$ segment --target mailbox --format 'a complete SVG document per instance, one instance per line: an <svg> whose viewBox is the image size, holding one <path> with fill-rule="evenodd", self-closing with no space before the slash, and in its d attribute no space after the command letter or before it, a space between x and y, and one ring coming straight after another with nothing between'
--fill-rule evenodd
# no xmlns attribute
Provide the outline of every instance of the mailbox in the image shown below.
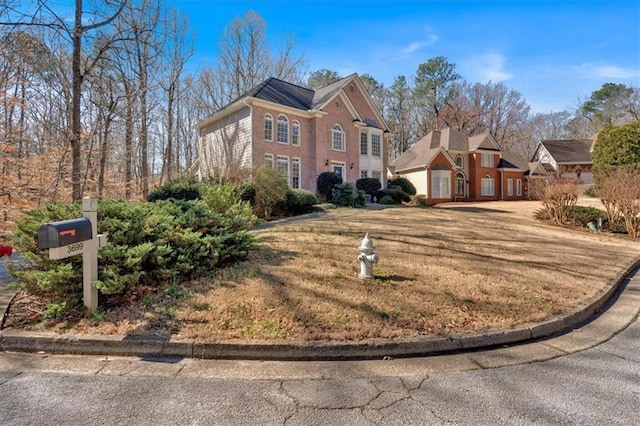
<svg viewBox="0 0 640 426"><path fill-rule="evenodd" d="M43 224L38 230L38 248L43 249L57 248L72 244L89 240L93 238L92 232L92 228L90 220L86 218L79 218L62 221Z"/></svg>

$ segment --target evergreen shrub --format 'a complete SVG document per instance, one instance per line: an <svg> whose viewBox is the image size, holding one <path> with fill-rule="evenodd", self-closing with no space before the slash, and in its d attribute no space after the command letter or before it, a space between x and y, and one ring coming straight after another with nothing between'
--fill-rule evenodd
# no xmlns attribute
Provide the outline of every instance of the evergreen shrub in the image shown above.
<svg viewBox="0 0 640 426"><path fill-rule="evenodd" d="M153 202L161 200L173 199L180 200L193 200L200 199L200 184L193 176L186 175L152 190L147 197L147 201Z"/></svg>
<svg viewBox="0 0 640 426"><path fill-rule="evenodd" d="M417 191L415 187L408 179L401 177L396 177L388 181L388 187L396 186L400 187L403 192L410 195L416 195Z"/></svg>
<svg viewBox="0 0 640 426"><path fill-rule="evenodd" d="M317 193L325 200L330 202L333 198L335 185L341 184L343 181L342 177L340 174L333 172L323 172L318 176L317 181Z"/></svg>
<svg viewBox="0 0 640 426"><path fill-rule="evenodd" d="M382 186L380 180L376 178L361 178L356 181L356 189L361 190L366 194L371 195L371 197L375 197Z"/></svg>
<svg viewBox="0 0 640 426"><path fill-rule="evenodd" d="M241 203L224 213L212 211L203 200L182 201L162 200L152 203L115 201L99 202L98 217L98 232L107 235L108 244L100 249L97 287L103 295L127 295L142 287L158 287L169 281L183 281L211 274L221 264L245 258L255 238L248 231L248 225L256 223L250 209ZM14 272L20 287L30 292L49 295L53 298L70 301L70 307L82 297L82 256L74 256L60 260L49 260L47 250L37 249L37 230L42 223L80 217L81 207L78 203L70 204L55 203L47 205L41 209L30 212L17 222L13 240L16 247L27 262L25 267Z"/></svg>

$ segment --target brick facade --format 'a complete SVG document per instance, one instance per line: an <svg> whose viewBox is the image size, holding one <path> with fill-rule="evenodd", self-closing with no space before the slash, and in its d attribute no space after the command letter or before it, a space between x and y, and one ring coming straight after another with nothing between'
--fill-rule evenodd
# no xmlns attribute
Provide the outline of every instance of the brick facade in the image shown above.
<svg viewBox="0 0 640 426"><path fill-rule="evenodd" d="M383 185L386 185L386 168L387 136L386 125L380 115L374 108L357 74L339 81L328 93L323 101L311 108L295 108L290 105L282 105L270 99L264 99L257 96L248 96L242 101L251 108L250 128L250 163L241 166L251 168L265 164L266 155L272 156L275 166L278 157L289 162L289 185L294 186L292 177L294 160L299 161L300 171L299 187L315 193L317 177L320 173L342 167L346 183L355 183L371 164L378 164L377 168ZM378 163L371 161L361 164L360 139L361 132L374 132L380 136L380 149L382 154ZM225 119L224 110L215 116L199 124L200 136L200 152L212 151L208 147L203 145L203 141L211 140L206 131L212 124ZM289 132L288 143L277 142L278 117L282 115L287 118ZM337 150L332 147L333 127L338 124L344 133L345 150ZM290 89L296 94L309 94L309 90L276 80L279 88ZM300 146L292 145L292 127L295 119L300 125ZM273 119L272 140L265 140L265 118L269 114ZM209 171L200 163L200 177L206 176ZM264 85L276 79L269 79Z"/></svg>

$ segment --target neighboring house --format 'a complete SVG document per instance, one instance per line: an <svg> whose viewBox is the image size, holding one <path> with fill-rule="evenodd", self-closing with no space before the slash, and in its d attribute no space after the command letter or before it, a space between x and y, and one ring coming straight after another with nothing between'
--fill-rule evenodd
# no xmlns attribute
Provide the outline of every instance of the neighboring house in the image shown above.
<svg viewBox="0 0 640 426"><path fill-rule="evenodd" d="M411 181L416 188L418 194L425 194L429 205L451 201L470 201L515 200L527 198L526 175L529 167L527 162L513 154L502 150L493 137L488 133L470 137L454 129L448 128L441 131L432 131L401 155L391 162L389 170L392 175L404 177Z"/></svg>
<svg viewBox="0 0 640 426"><path fill-rule="evenodd" d="M362 177L379 178L384 187L386 182L388 126L376 108L357 74L353 74L316 91L273 78L266 80L235 101L196 124L199 146L199 157L192 169L200 179L236 179L262 165L275 168L283 174L291 188L302 188L316 193L316 180L321 172L333 171L341 175L344 181L352 183Z"/></svg>
<svg viewBox="0 0 640 426"><path fill-rule="evenodd" d="M595 139L595 135L593 139L573 140L542 140L538 144L532 158L532 163L539 163L549 176L577 179L580 183L589 184L594 184L592 172L592 161L591 156Z"/></svg>

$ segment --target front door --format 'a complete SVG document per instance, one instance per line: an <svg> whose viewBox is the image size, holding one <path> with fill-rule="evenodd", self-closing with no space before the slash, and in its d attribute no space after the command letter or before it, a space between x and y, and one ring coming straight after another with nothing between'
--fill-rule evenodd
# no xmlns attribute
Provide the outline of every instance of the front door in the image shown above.
<svg viewBox="0 0 640 426"><path fill-rule="evenodd" d="M466 180L464 174L460 172L459 172L455 174L454 179L454 197L457 198L465 198L466 194Z"/></svg>
<svg viewBox="0 0 640 426"><path fill-rule="evenodd" d="M345 166L342 164L338 164L334 163L335 164L332 164L332 171L340 175L344 181L346 180L345 173Z"/></svg>

